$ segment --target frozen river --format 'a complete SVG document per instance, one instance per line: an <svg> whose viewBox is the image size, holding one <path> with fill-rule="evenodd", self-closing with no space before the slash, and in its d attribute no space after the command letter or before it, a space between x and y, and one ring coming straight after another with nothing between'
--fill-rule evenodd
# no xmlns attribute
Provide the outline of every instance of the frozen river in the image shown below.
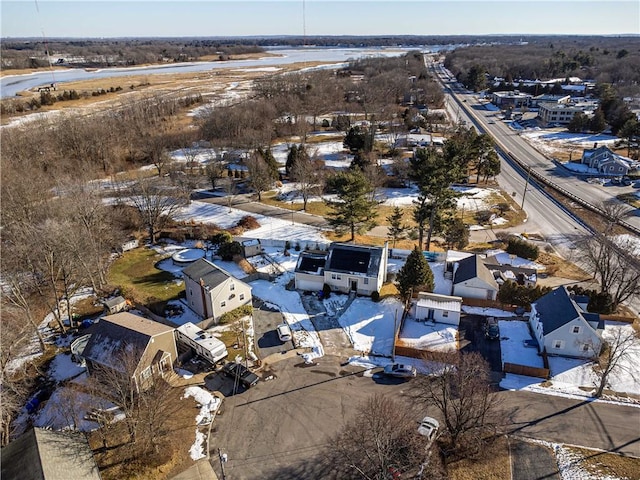
<svg viewBox="0 0 640 480"><path fill-rule="evenodd" d="M75 81L145 74L187 73L229 68L235 69L267 67L273 67L302 62L314 62L343 63L352 59L370 56L394 56L401 55L411 50L434 51L439 47L395 47L385 48L381 47L359 48L321 48L307 47L283 49L269 49L268 53L277 55L258 59L230 61L196 62L176 63L156 66L113 68L107 68L88 71L83 69L51 70L44 70L29 74L7 76L0 79L0 94L2 98L14 96L18 92L40 86L48 85L54 82L58 84ZM64 89L64 85L59 88Z"/></svg>

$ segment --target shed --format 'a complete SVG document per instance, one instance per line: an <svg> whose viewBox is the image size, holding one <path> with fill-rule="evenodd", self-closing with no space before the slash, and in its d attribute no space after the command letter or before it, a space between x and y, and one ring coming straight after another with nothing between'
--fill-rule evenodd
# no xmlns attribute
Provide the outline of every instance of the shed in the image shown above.
<svg viewBox="0 0 640 480"><path fill-rule="evenodd" d="M109 314L113 314L118 313L126 309L127 305L126 299L120 295L115 297L111 298L104 301L103 304Z"/></svg>

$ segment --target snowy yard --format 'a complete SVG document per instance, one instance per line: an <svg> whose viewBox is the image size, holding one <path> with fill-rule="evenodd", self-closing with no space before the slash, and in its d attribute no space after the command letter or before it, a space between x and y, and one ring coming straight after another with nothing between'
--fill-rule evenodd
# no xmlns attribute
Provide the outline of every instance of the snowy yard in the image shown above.
<svg viewBox="0 0 640 480"><path fill-rule="evenodd" d="M412 317L408 317L405 321L404 325L399 337L402 345L422 350L445 352L455 351L458 347L458 328L448 324L418 321Z"/></svg>
<svg viewBox="0 0 640 480"><path fill-rule="evenodd" d="M511 374L507 374L501 383L502 388L517 390L531 390L539 393L561 395L579 398L590 397L597 382L597 377L593 370L593 363L586 360L566 358L557 356L549 356L549 362L551 378L543 388L542 384L543 379ZM502 361L536 367L543 367L542 357L537 354L537 349L524 347L523 340L532 338L525 322L515 321L500 321ZM629 353L620 363L620 368L611 373L609 378L610 390L623 394L640 395L640 377L637 373L640 362L640 339L636 338L634 344ZM603 339L611 339L614 331L621 328L624 333L634 330L631 325L614 322L606 322Z"/></svg>

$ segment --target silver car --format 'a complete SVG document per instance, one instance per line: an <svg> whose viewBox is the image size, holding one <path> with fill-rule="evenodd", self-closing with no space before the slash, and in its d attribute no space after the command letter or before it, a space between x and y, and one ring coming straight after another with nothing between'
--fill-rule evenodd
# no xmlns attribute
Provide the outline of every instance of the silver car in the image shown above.
<svg viewBox="0 0 640 480"><path fill-rule="evenodd" d="M436 435L439 428L439 422L435 419L426 415L420 423L418 430L419 434L426 437L429 441L433 441Z"/></svg>
<svg viewBox="0 0 640 480"><path fill-rule="evenodd" d="M413 365L394 363L384 367L384 374L391 376L405 378L415 377L417 373L416 369Z"/></svg>

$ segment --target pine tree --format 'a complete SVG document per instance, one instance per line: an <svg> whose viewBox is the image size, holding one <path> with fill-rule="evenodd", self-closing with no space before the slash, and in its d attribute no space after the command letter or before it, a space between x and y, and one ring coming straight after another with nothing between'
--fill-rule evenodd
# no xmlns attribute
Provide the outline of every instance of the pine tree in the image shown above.
<svg viewBox="0 0 640 480"><path fill-rule="evenodd" d="M408 257L404 265L397 274L397 286L402 298L407 299L411 295L412 291L419 287L423 291L432 292L434 287L434 280L433 273L425 257L416 245Z"/></svg>
<svg viewBox="0 0 640 480"><path fill-rule="evenodd" d="M395 206L392 214L386 218L389 223L388 232L388 236L392 241L392 248L395 248L396 241L404 237L404 235L407 229L407 225L402 223L403 217L403 213L399 206Z"/></svg>
<svg viewBox="0 0 640 480"><path fill-rule="evenodd" d="M329 182L337 192L338 200L334 201L328 200L324 202L333 209L328 215L328 221L340 235L350 230L352 242L355 238L355 233L363 233L376 226L375 218L378 202L369 199L372 187L362 172L357 169L339 173Z"/></svg>

